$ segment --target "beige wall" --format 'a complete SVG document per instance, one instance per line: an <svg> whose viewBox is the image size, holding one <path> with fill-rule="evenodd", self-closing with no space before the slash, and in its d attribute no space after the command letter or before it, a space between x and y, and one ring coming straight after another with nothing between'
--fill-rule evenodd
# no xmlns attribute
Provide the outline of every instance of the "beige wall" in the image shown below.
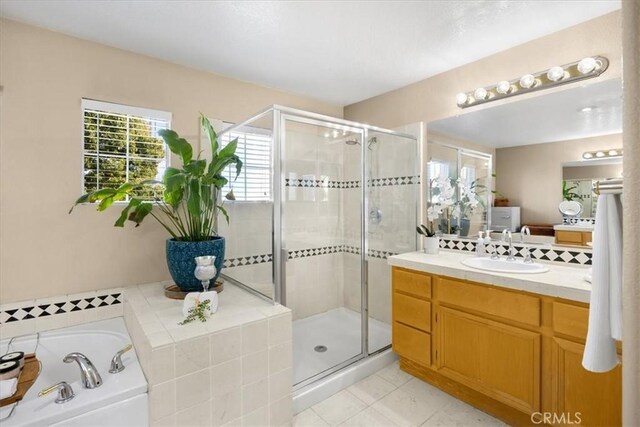
<svg viewBox="0 0 640 427"><path fill-rule="evenodd" d="M622 134L614 134L605 136L541 144L496 149L496 189L510 200L510 206L521 206L521 224L558 224L562 218L557 208L562 199L562 183L563 177L562 164L568 162L579 161L585 151L622 147Z"/></svg>
<svg viewBox="0 0 640 427"><path fill-rule="evenodd" d="M622 161L618 164L613 164L585 166L577 166L563 167L563 180L577 180L607 178L620 178L622 175ZM623 137L620 134L620 143Z"/></svg>
<svg viewBox="0 0 640 427"><path fill-rule="evenodd" d="M83 97L173 112L172 128L195 141L198 134L198 112L232 122L240 120L269 105L276 103L341 117L342 107L238 81L6 20L0 21L0 205L0 298L2 303L68 293L164 280L169 278L164 255L165 232L150 220L137 229L119 229L111 227L119 212L96 213L92 206L81 206L70 216L67 211L81 191L82 135L80 102Z"/></svg>

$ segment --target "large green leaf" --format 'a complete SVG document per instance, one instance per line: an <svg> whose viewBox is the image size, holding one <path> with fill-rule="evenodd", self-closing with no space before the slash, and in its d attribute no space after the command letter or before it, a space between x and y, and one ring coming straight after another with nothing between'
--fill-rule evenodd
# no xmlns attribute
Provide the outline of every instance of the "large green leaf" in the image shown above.
<svg viewBox="0 0 640 427"><path fill-rule="evenodd" d="M122 210L121 214L117 220L114 224L114 226L119 227L123 227L129 215L130 210L135 207L139 205L142 201L141 200L136 198L132 198L127 206Z"/></svg>
<svg viewBox="0 0 640 427"><path fill-rule="evenodd" d="M188 164L192 160L193 154L193 149L191 145L185 139L180 137L175 131L168 129L163 129L158 132L168 146L171 151L181 157L183 164Z"/></svg>
<svg viewBox="0 0 640 427"><path fill-rule="evenodd" d="M238 143L238 139L236 138L233 140L223 148L222 148L218 154L218 159L223 159L234 155L236 151Z"/></svg>
<svg viewBox="0 0 640 427"><path fill-rule="evenodd" d="M201 114L201 125L205 130L207 134L211 146L212 158L216 157L218 149L218 144L217 135L215 131L208 118Z"/></svg>
<svg viewBox="0 0 640 427"><path fill-rule="evenodd" d="M144 219L151 211L153 207L151 203L145 202L139 204L133 208L133 211L129 215L129 220L136 223L137 228Z"/></svg>
<svg viewBox="0 0 640 427"><path fill-rule="evenodd" d="M203 175L206 167L206 160L202 159L198 159L200 160L193 160L184 166L185 171L192 175L199 177Z"/></svg>
<svg viewBox="0 0 640 427"><path fill-rule="evenodd" d="M187 206L188 210L192 215L199 216L201 212L201 208L200 203L201 200L200 195L200 184L198 180L191 180L189 184L189 188L187 200Z"/></svg>

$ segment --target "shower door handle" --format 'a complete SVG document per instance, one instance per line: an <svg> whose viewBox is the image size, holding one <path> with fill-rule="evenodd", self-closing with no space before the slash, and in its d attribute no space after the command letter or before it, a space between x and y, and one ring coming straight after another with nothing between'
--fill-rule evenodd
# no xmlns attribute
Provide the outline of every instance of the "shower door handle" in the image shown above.
<svg viewBox="0 0 640 427"><path fill-rule="evenodd" d="M286 297L287 293L287 277L286 266L288 261L289 253L288 249L282 247L281 251L280 264L280 304L286 307L287 299Z"/></svg>

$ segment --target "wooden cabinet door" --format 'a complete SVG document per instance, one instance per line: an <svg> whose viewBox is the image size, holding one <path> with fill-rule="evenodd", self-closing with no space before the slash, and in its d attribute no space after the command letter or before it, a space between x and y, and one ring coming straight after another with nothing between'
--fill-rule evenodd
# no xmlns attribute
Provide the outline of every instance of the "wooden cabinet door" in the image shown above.
<svg viewBox="0 0 640 427"><path fill-rule="evenodd" d="M460 311L440 306L438 313L437 327L438 339L436 353L436 365L438 372L523 412L528 413L540 410L540 334L485 319Z"/></svg>
<svg viewBox="0 0 640 427"><path fill-rule="evenodd" d="M593 373L585 370L582 366L582 358L584 350L584 345L554 337L553 343L552 370L552 401L555 406L552 412L576 420L579 412L580 426L622 426L621 411L622 388L621 383L621 367L619 366L607 373Z"/></svg>

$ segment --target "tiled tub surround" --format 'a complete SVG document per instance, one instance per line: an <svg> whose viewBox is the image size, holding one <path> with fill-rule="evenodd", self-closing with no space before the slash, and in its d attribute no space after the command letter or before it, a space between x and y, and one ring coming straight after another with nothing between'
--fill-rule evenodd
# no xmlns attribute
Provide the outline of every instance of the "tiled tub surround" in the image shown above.
<svg viewBox="0 0 640 427"><path fill-rule="evenodd" d="M123 296L124 288L114 288L90 292L79 293L41 299L30 300L0 305L0 338L7 338L67 327L94 321L123 316Z"/></svg>
<svg viewBox="0 0 640 427"><path fill-rule="evenodd" d="M182 301L168 300L163 294L163 284L156 283L128 288L125 293L124 316L149 384L150 416L152 426L219 426L224 425L277 426L290 424L292 415L292 325L290 309L268 303L231 284L226 284L220 296L219 310L205 324L198 321L182 326L177 325L182 319Z"/></svg>
<svg viewBox="0 0 640 427"><path fill-rule="evenodd" d="M549 268L549 272L534 274L510 274L477 270L464 265L460 262L473 254L458 251L441 250L438 255L428 255L421 252L414 252L393 256L388 259L389 265L477 282L544 295L588 303L590 296L591 285L583 279L588 271L588 266L563 263L544 263Z"/></svg>

